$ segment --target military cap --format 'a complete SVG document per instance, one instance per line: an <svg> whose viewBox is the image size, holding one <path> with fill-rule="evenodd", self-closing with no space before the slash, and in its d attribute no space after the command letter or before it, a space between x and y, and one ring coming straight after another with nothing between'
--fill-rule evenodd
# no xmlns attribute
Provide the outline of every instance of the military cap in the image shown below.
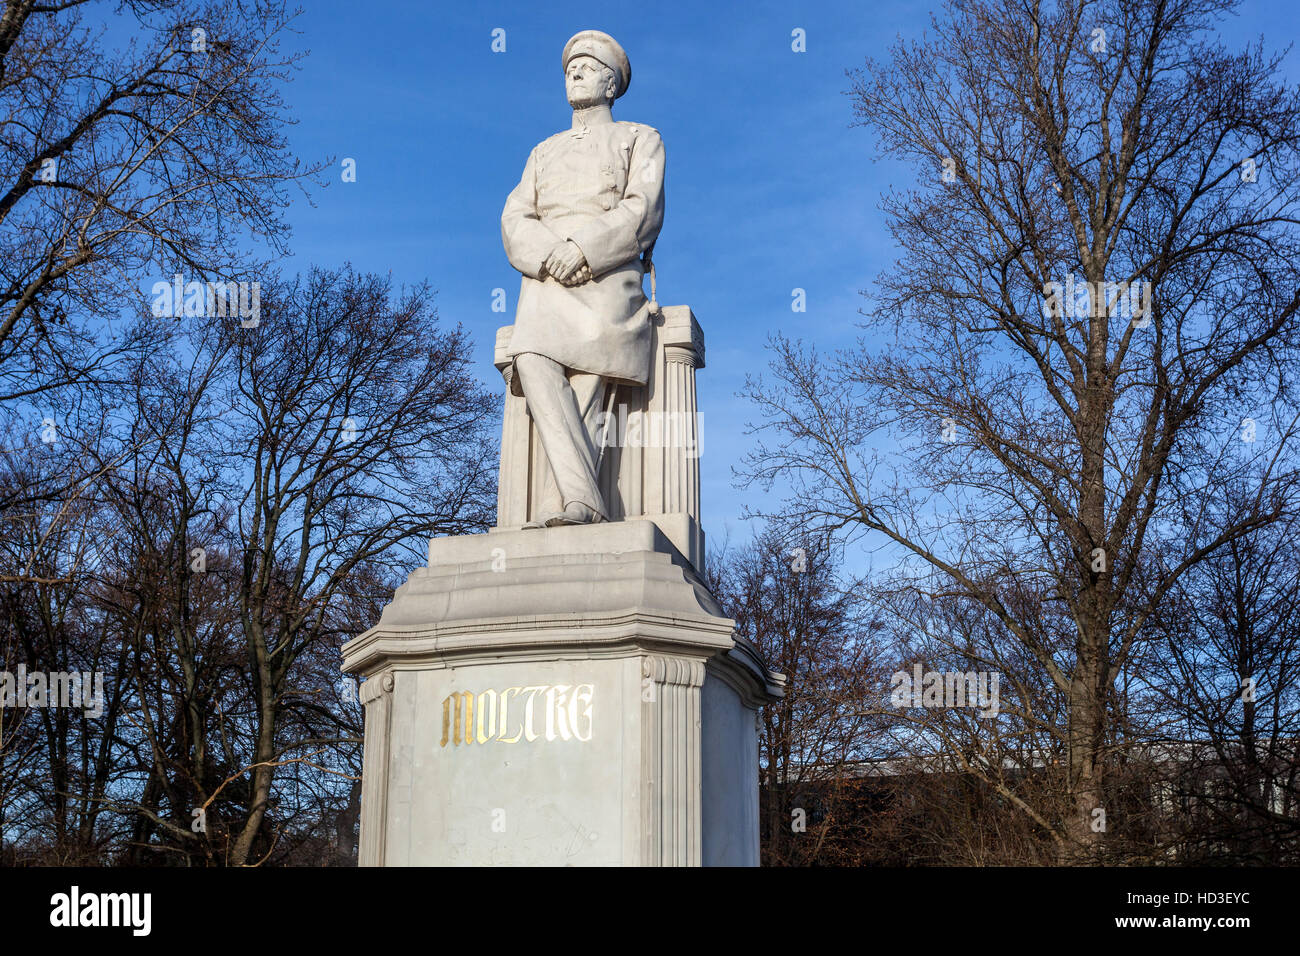
<svg viewBox="0 0 1300 956"><path fill-rule="evenodd" d="M595 30L584 30L574 35L565 45L562 56L562 70L566 72L569 61L579 55L591 56L614 71L618 79L615 98L624 94L630 85L631 73L629 60L623 48L608 34Z"/></svg>

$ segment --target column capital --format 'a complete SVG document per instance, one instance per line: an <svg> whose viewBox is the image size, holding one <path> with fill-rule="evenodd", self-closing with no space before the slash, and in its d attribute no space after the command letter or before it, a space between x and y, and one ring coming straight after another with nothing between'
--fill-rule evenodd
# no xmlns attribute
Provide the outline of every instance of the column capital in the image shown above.
<svg viewBox="0 0 1300 956"><path fill-rule="evenodd" d="M705 364L705 346L702 328L688 305L667 306L662 309L663 323L659 331L660 341L665 350L667 361L686 361L697 368L703 368ZM679 357L683 350L690 353L690 358Z"/></svg>
<svg viewBox="0 0 1300 956"><path fill-rule="evenodd" d="M705 675L705 662L701 659L656 655L648 655L641 658L642 677L650 679L659 684L698 687L702 686Z"/></svg>
<svg viewBox="0 0 1300 956"><path fill-rule="evenodd" d="M392 692L394 685L394 676L390 670L381 674L374 675L362 682L360 689L360 700L363 705L368 705L385 694Z"/></svg>

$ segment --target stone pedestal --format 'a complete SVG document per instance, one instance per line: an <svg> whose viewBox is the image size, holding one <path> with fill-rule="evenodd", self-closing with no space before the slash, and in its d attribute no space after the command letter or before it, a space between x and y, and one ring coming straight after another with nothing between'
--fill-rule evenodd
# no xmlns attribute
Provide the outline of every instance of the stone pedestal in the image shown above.
<svg viewBox="0 0 1300 956"><path fill-rule="evenodd" d="M756 865L758 861L757 706L781 693L782 676L770 672L721 612L691 563L653 520L637 520L540 530L503 530L431 541L428 567L415 570L385 609L378 625L344 646L344 669L364 675L365 731L361 843L361 865Z"/></svg>

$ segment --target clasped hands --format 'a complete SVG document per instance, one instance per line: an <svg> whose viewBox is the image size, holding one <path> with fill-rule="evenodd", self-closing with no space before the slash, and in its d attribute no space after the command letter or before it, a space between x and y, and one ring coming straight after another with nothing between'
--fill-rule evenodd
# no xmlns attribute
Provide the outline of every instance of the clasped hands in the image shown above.
<svg viewBox="0 0 1300 956"><path fill-rule="evenodd" d="M575 286L591 280L591 271L580 248L570 240L558 242L548 255L544 263L544 271L565 286Z"/></svg>

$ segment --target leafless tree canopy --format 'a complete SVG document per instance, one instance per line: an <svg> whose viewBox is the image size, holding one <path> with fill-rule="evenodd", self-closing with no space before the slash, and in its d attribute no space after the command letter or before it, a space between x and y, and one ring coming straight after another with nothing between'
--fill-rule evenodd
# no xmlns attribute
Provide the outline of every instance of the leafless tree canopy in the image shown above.
<svg viewBox="0 0 1300 956"><path fill-rule="evenodd" d="M851 73L853 106L886 155L912 165L918 179L883 200L900 259L879 279L860 346L829 357L780 337L773 344L772 376L750 382L761 442L746 471L750 480L787 488L784 526L835 531L892 557L881 605L913 635L922 617L940 621L938 644L972 668L1000 671L1009 684L1002 714L972 733L953 737L953 713L918 714L945 755L959 751L973 774L1052 842L1055 860L1092 859L1114 847L1126 752L1158 731L1151 722L1135 725L1123 693L1133 681L1152 681L1140 662L1169 635L1165 610L1204 564L1256 547L1266 528L1296 513L1295 439L1300 250L1296 230L1300 92L1279 79L1278 58L1259 46L1230 52L1214 36L1228 2L970 3L934 22L929 35ZM1046 766L1048 786L1027 795L1001 768ZM1287 678L1286 671L1255 672L1260 683Z"/></svg>
<svg viewBox="0 0 1300 956"><path fill-rule="evenodd" d="M251 329L221 319L191 321L169 332L149 315L159 345L132 367L115 407L102 409L113 425L94 463L100 477L61 520L38 514L50 529L34 579L10 583L5 596L7 670L106 672L101 718L63 708L8 710L2 749L6 843L18 859L233 864L351 860L359 800L361 718L355 682L338 674L340 644L368 627L432 535L463 533L486 526L495 501L491 429L498 403L472 379L464 333L439 326L427 289L396 293L387 280L343 269L272 283L264 289L260 325ZM13 522L1 546L10 561L31 546L27 523Z"/></svg>
<svg viewBox="0 0 1300 956"><path fill-rule="evenodd" d="M283 277L271 264L286 248L285 206L322 167L295 159L284 135L292 118L281 96L298 57L281 49L295 16L278 2L108 3L10 1L0 14L0 406L8 436L0 460L0 672L90 683L80 706L48 706L53 685L34 697L21 679L0 708L0 862L225 864L353 862L359 806L361 714L354 681L339 678L339 646L371 625L430 536L480 530L494 502L492 425L499 407L471 373L466 333L439 322L429 288L395 289L388 279L342 267ZM183 295L163 304L154 283L176 278ZM218 306L213 290L238 293Z"/></svg>

